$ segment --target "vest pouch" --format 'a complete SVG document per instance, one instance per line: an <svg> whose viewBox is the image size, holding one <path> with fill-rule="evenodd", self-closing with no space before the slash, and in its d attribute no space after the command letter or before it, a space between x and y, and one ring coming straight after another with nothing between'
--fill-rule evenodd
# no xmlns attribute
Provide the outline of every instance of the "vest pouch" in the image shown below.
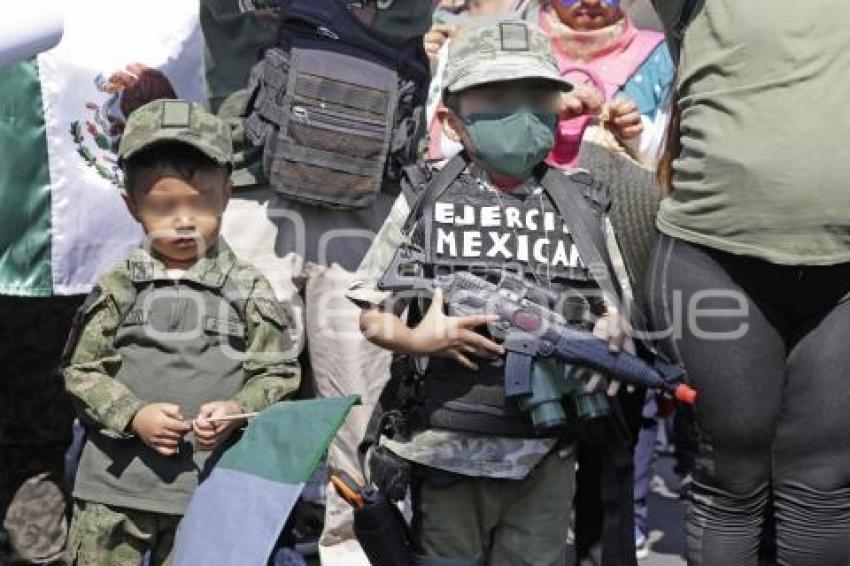
<svg viewBox="0 0 850 566"><path fill-rule="evenodd" d="M409 79L403 79L399 87L399 97L397 111L397 119L389 151L388 162L385 174L386 178L397 183L401 181L404 168L417 162L419 156L422 152L423 144L426 137L427 124L424 105L418 103L417 98L419 87L416 81Z"/></svg>
<svg viewBox="0 0 850 566"><path fill-rule="evenodd" d="M287 198L317 206L340 209L363 208L370 206L380 190L393 133L393 125L398 102L399 77L396 71L363 58L322 49L293 46L282 108L278 108L275 100L263 100L269 114L260 106L258 112L269 120L279 111L280 123L277 135L267 137L264 152L264 167L274 189Z"/></svg>
<svg viewBox="0 0 850 566"><path fill-rule="evenodd" d="M249 98L247 108L251 110L244 122L245 134L249 142L256 147L263 147L267 145L269 139L277 134L283 115L283 105L290 65L290 56L284 49L276 48L267 50L265 58L255 65L251 72L248 86Z"/></svg>

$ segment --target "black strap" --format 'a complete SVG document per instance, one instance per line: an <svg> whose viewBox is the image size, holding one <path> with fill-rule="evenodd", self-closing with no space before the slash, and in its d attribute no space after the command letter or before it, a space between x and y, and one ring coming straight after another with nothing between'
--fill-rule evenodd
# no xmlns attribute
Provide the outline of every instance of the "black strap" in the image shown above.
<svg viewBox="0 0 850 566"><path fill-rule="evenodd" d="M691 21L697 6L699 0L685 0L683 6L679 19L673 31L676 37L680 40L684 37L684 34Z"/></svg>
<svg viewBox="0 0 850 566"><path fill-rule="evenodd" d="M631 447L632 441L639 429L640 416L643 405L644 394L629 394L622 389L619 395L610 399L613 419L596 421L591 429L585 429L579 447L575 510L576 516L576 543L577 565L582 566L637 566L634 543L634 467Z"/></svg>
<svg viewBox="0 0 850 566"><path fill-rule="evenodd" d="M569 227L580 257L589 268L594 279L604 292L614 299L621 299L621 294L618 285L610 275L614 272L607 255L599 247L604 245L604 234L599 233L599 216L601 212L590 206L586 199L584 192L579 190L580 184L584 182L584 176L572 183L565 183L565 173L556 169L547 167L540 182L553 201L560 215ZM587 176L587 183L594 183L591 177ZM601 274L600 266L605 268ZM600 237L594 240L594 234Z"/></svg>
<svg viewBox="0 0 850 566"><path fill-rule="evenodd" d="M416 201L411 207L410 213L402 229L403 234L409 234L415 224L419 219L425 207L436 200L456 180L467 167L469 163L469 159L464 151L462 152L446 163L443 167L430 181L425 189Z"/></svg>
<svg viewBox="0 0 850 566"><path fill-rule="evenodd" d="M564 182L564 173L548 167L540 181L569 227L580 257L590 268L595 281L611 299L617 300L621 312L626 313L633 328L643 330L648 328L646 316L634 301L628 304L615 277L615 272L606 248L605 234L601 235L600 241L593 241L593 233L599 228L591 223L600 211L589 205L583 192L578 191L575 183L585 183L585 177L572 176L576 180L572 183ZM634 338L637 345L648 354L658 357L658 347L652 342L639 336ZM604 206L607 201L603 194L595 190L602 187L588 187L595 204ZM586 183L595 183L588 174ZM601 265L605 270L597 269Z"/></svg>
<svg viewBox="0 0 850 566"><path fill-rule="evenodd" d="M281 0L279 3L281 18L279 33L280 35L279 44L289 48L289 42L284 39L291 33L306 33L307 37L323 42L329 48L338 48L341 42L347 50L353 46L372 55L387 64L397 66L400 60L399 49L379 40L347 7L343 0Z"/></svg>
<svg viewBox="0 0 850 566"><path fill-rule="evenodd" d="M413 207L427 184L430 177L425 172L426 166L419 162L403 167L403 176L400 185L400 191L407 203L409 208Z"/></svg>
<svg viewBox="0 0 850 566"><path fill-rule="evenodd" d="M681 44L684 38L685 33L692 21L698 6L701 0L683 0L682 8L674 26L666 30L667 34L668 44L672 56L674 60L678 61L681 49Z"/></svg>

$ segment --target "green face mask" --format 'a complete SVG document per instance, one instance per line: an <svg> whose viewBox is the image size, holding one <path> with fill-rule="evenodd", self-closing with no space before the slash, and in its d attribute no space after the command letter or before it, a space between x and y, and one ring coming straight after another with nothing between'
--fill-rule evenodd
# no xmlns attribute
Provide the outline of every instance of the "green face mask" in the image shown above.
<svg viewBox="0 0 850 566"><path fill-rule="evenodd" d="M558 118L556 113L535 112L529 109L521 109L514 112L472 114L464 119L466 130L471 138L474 148L469 148L472 155L490 171L514 179L523 179L544 159L554 146L556 129Z"/></svg>
<svg viewBox="0 0 850 566"><path fill-rule="evenodd" d="M410 40L423 36L431 26L434 7L432 0L376 0L377 8L371 28L374 34L382 40L392 45L400 45Z"/></svg>

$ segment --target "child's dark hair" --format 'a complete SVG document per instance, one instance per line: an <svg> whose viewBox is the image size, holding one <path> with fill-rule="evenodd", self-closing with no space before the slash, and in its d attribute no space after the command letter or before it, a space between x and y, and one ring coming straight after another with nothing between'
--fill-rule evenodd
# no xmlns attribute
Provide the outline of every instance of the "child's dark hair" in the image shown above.
<svg viewBox="0 0 850 566"><path fill-rule="evenodd" d="M145 149L122 163L125 176L125 186L130 197L139 187L139 177L143 171L151 171L162 173L176 174L185 181L189 181L196 175L198 171L212 169L219 170L225 180L230 175L230 167L219 163L193 147L184 143L174 142L164 142Z"/></svg>

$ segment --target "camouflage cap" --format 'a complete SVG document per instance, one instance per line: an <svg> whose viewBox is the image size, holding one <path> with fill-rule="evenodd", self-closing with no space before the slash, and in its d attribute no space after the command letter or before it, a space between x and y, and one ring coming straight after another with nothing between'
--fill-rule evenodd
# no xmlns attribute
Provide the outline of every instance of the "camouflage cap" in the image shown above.
<svg viewBox="0 0 850 566"><path fill-rule="evenodd" d="M133 111L130 115L120 142L118 154L122 161L153 145L165 142L178 142L190 145L217 162L223 164L231 164L233 151L230 130L224 122L195 103L177 99L163 99L150 102Z"/></svg>
<svg viewBox="0 0 850 566"><path fill-rule="evenodd" d="M445 88L452 93L487 83L526 79L542 79L551 81L561 90L570 90L573 86L561 76L553 54L550 40L538 26L518 19L493 20L489 19L485 22L461 28L450 44L445 79Z"/></svg>

